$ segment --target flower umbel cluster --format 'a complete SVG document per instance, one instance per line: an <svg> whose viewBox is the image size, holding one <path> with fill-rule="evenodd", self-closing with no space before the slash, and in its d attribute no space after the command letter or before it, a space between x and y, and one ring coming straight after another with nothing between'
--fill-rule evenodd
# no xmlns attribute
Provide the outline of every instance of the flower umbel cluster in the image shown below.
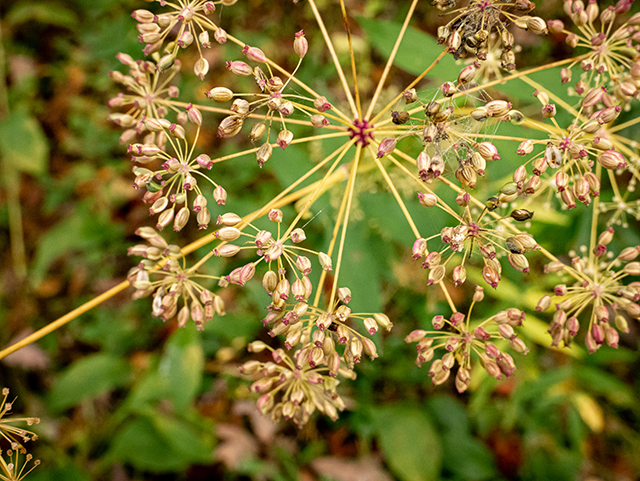
<svg viewBox="0 0 640 481"><path fill-rule="evenodd" d="M640 263L635 260L640 253L640 246L625 248L617 257L607 251L607 245L612 241L614 231L611 227L598 236L597 244L586 260L577 256L572 257L570 266L557 261L547 264L547 272L558 272L562 270L576 281L572 285L561 284L555 285L554 296L557 300L554 315L549 331L552 336L554 346L558 346L561 341L566 345L570 345L580 329L579 316L590 308L586 330L585 344L590 352L595 352L605 343L617 349L619 340L618 330L629 333L628 321L624 314L631 318L640 319L640 282L634 281L625 286L624 278L640 275ZM539 302L535 310L544 311L551 306L552 296L546 295Z"/></svg>
<svg viewBox="0 0 640 481"><path fill-rule="evenodd" d="M459 366L455 378L456 389L461 393L467 390L471 377L471 364L472 354L478 357L482 366L490 376L499 379L511 376L516 368L513 358L507 353L500 350L492 340L507 340L511 349L524 354L530 352L523 341L517 337L513 327L521 326L525 316L524 312L514 308L503 311L479 323L470 323L471 312L476 302L480 302L484 297L483 288L477 287L467 316L460 312L454 312L449 319L441 315L435 316L432 321L434 331L415 330L405 337L405 342L410 343L416 342L418 351L416 362L418 366L431 361L429 373L434 385L443 384L449 377L456 364ZM441 358L432 360L440 348L444 353Z"/></svg>

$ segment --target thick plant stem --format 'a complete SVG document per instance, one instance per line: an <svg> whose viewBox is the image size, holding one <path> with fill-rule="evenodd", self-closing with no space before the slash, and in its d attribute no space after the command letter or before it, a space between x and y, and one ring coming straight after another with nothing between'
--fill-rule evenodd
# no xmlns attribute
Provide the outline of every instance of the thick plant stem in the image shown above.
<svg viewBox="0 0 640 481"><path fill-rule="evenodd" d="M0 352L0 359L40 339L63 326L70 321L89 311L103 302L128 288L130 284L129 281L124 281L119 284L77 308L23 339L6 348Z"/></svg>

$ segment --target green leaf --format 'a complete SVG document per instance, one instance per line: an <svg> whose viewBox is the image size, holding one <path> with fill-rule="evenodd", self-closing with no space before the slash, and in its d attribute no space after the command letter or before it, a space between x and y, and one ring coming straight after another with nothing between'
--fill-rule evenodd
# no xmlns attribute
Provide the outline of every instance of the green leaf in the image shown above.
<svg viewBox="0 0 640 481"><path fill-rule="evenodd" d="M395 474L403 481L426 481L440 479L442 452L440 441L431 421L424 409L414 405L392 405L373 410L373 421L382 450L388 463Z"/></svg>
<svg viewBox="0 0 640 481"><path fill-rule="evenodd" d="M118 462L126 462L137 468L155 472L177 471L182 470L195 463L205 463L210 460L212 449L212 439L196 433L194 429L184 423L158 415L153 417L140 417L125 425L124 429L118 433L113 441L109 459Z"/></svg>
<svg viewBox="0 0 640 481"><path fill-rule="evenodd" d="M14 111L0 123L0 152L5 162L20 171L35 175L42 174L47 170L49 153L49 148L46 137L38 121L23 109Z"/></svg>
<svg viewBox="0 0 640 481"><path fill-rule="evenodd" d="M629 407L634 407L638 406L638 399L630 388L626 384L604 370L585 366L580 366L576 368L576 379L588 390L603 395L611 402L619 406Z"/></svg>
<svg viewBox="0 0 640 481"><path fill-rule="evenodd" d="M167 385L171 386L170 395L176 410L181 411L187 407L193 398L197 394L201 384L204 365L204 356L197 331L193 328L177 329L166 346L165 352L158 368L159 375L166 380Z"/></svg>
<svg viewBox="0 0 640 481"><path fill-rule="evenodd" d="M443 51L444 47L438 44L435 38L409 26L394 60L394 64L409 73L419 75L433 62L439 53ZM369 19L362 17L358 17L358 21L365 32L369 40L384 57L389 58L402 27L400 23ZM460 69L451 55L446 55L429 73L429 78L447 79Z"/></svg>
<svg viewBox="0 0 640 481"><path fill-rule="evenodd" d="M452 432L445 435L443 440L444 448L444 468L454 474L460 479L471 481L476 480L483 480L496 479L498 475L497 468L491 451L483 444L468 435L459 435Z"/></svg>
<svg viewBox="0 0 640 481"><path fill-rule="evenodd" d="M60 410L68 408L84 400L124 385L129 380L129 366L126 361L106 353L99 353L82 358L71 365L60 377L53 388L49 396L49 407L53 410Z"/></svg>

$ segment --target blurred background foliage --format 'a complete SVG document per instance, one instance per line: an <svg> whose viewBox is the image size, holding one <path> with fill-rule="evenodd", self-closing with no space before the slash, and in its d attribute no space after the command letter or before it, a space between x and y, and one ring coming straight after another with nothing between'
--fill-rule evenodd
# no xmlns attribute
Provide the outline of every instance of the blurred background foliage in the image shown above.
<svg viewBox="0 0 640 481"><path fill-rule="evenodd" d="M203 333L151 318L149 301L131 302L128 293L120 294L55 333L0 362L0 381L17 397L13 411L41 418L38 441L29 447L42 464L27 478L34 481L73 480L267 479L282 480L417 480L576 479L629 480L640 479L640 366L637 324L622 338L619 350L604 348L589 357L581 347L560 351L548 349L547 316L531 316L536 303L559 279L541 275L544 259L534 255L529 276L507 270L499 289L474 310L477 319L514 305L528 308L523 332L532 353L518 357L515 376L500 383L477 372L469 393L457 396L452 382L434 389L426 371L414 366L414 349L402 340L411 330L428 326L432 315L450 313L436 289L426 290L422 271L409 261L407 225L377 176L371 173L358 187L357 214L350 228L343 282L354 291L353 307L368 312L384 310L395 323L393 332L378 339L381 358L358 365L358 380L343 385L349 409L335 422L317 416L303 429L274 424L257 413L245 381L235 376L234 366L248 358L244 348L253 338L271 342L260 324L267 298L258 284L223 292L229 314L210 322ZM118 140L120 132L108 123L106 101L118 91L107 76L110 70L122 68L114 56L120 51L142 58L131 10L158 6L121 0L4 0L0 5L0 155L3 181L0 193L0 345L8 345L122 281L133 260L126 257L126 248L135 243L134 229L149 224L147 209L131 186L131 166ZM231 33L278 56L291 69L290 43L294 33L304 27L312 48L299 75L314 88L336 79L306 4L241 0L217 13L220 24ZM218 177L230 194L228 209L245 215L278 193L332 146L312 144L308 150L294 146L277 154L262 172L252 159L219 167ZM372 92L396 35L408 2L348 1L363 92ZM399 54L386 98L398 92L436 56L432 35L441 20L427 1L419 3L409 41ZM540 208L531 232L549 250L562 256L588 242L589 219L585 216ZM185 73L177 80L182 90L201 102L206 89L238 81L225 73L223 60L240 57L231 47L215 47L210 53L212 70L204 84L190 74L195 58L184 56ZM537 65L568 55L564 43L517 33L523 49L518 67ZM318 202L317 217L306 227L309 240L328 243L336 201L328 194ZM342 59L348 59L346 39L335 1L319 0ZM207 153L231 151L239 144L215 138L216 119L208 115L210 129L198 147ZM450 220L436 212L426 216L415 200L407 204L422 228L436 232ZM640 242L635 222L610 247L615 252ZM558 94L563 92L556 69L532 77ZM466 312L476 277L453 292L457 304ZM530 88L514 81L500 91L530 103ZM548 1L535 11L544 18L562 17L561 1ZM461 67L447 57L433 76L452 80ZM492 187L501 185L513 169L505 160L491 172ZM420 93L428 99L440 83L434 79ZM181 243L194 239L197 232L186 228ZM339 90L328 93L339 100Z"/></svg>

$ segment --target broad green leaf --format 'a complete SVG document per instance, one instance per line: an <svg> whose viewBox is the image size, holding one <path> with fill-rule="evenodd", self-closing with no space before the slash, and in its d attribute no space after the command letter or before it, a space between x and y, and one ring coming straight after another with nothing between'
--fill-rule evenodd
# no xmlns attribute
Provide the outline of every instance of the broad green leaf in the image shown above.
<svg viewBox="0 0 640 481"><path fill-rule="evenodd" d="M100 249L120 234L121 226L108 223L110 219L94 214L86 204L80 204L75 212L69 217L47 231L39 242L32 268L32 281L35 285L44 278L50 265L60 257L72 250L84 251L87 256L94 255L100 256Z"/></svg>
<svg viewBox="0 0 640 481"><path fill-rule="evenodd" d="M212 451L212 445L211 440L198 435L191 427L178 421L172 420L160 415L152 417L140 417L125 425L123 429L118 433L113 441L108 457L110 461L125 462L137 468L155 472L180 471L195 463L203 463L208 461Z"/></svg>
<svg viewBox="0 0 640 481"><path fill-rule="evenodd" d="M471 481L478 480L493 480L497 478L498 473L494 458L492 453L484 444L468 435L461 435L451 432L443 436L443 446L444 454L443 465L445 469L455 475L460 479Z"/></svg>
<svg viewBox="0 0 640 481"><path fill-rule="evenodd" d="M82 401L124 385L129 379L129 366L126 361L106 353L99 353L84 357L71 365L60 377L54 386L49 396L49 407L54 410L60 410L68 408Z"/></svg>
<svg viewBox="0 0 640 481"><path fill-rule="evenodd" d="M400 68L412 74L419 75L430 65L443 50L443 46L437 44L436 39L410 26L407 30L394 60L394 64ZM362 17L358 17L358 22L364 30L369 40L380 53L387 58L392 51L401 29L401 24L387 21L369 19ZM451 55L446 55L429 73L428 78L448 79L453 75L457 76L457 73L460 69Z"/></svg>
<svg viewBox="0 0 640 481"><path fill-rule="evenodd" d="M38 121L24 110L14 110L9 116L0 123L0 152L4 162L20 171L35 175L44 173L48 167L49 147L46 137Z"/></svg>
<svg viewBox="0 0 640 481"><path fill-rule="evenodd" d="M431 421L424 409L414 405L401 405L397 404L373 410L373 421L382 450L389 465L401 481L427 481L440 479L440 474L442 459L442 453L440 441Z"/></svg>
<svg viewBox="0 0 640 481"><path fill-rule="evenodd" d="M185 409L197 393L201 384L204 365L204 356L197 331L190 326L189 328L179 329L173 334L165 349L165 353L158 367L159 375L166 380L167 385L172 387L169 392L174 404L175 409L180 411Z"/></svg>

